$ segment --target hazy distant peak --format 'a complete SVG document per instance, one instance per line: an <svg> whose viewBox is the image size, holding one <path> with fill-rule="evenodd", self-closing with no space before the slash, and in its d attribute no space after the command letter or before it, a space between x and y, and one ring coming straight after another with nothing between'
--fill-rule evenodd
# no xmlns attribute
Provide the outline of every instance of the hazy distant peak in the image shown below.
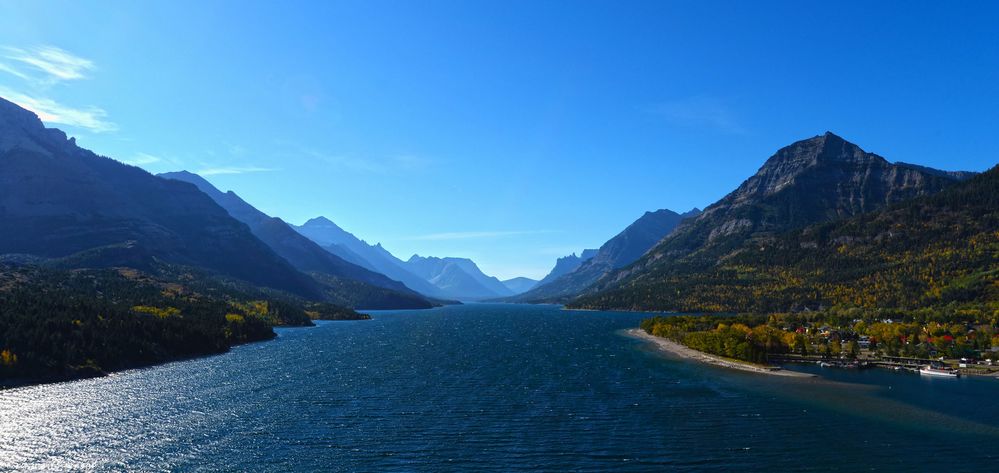
<svg viewBox="0 0 999 473"><path fill-rule="evenodd" d="M169 179L178 180L195 184L200 188L204 186L214 189L216 188L200 175L184 170L179 171L162 173L156 175L159 177Z"/></svg>
<svg viewBox="0 0 999 473"><path fill-rule="evenodd" d="M301 227L332 227L341 228L330 220L324 216L320 216L307 220Z"/></svg>
<svg viewBox="0 0 999 473"><path fill-rule="evenodd" d="M185 170L170 172L165 173L161 173L161 175L166 176L185 176L189 178L204 180L201 176L195 173Z"/></svg>
<svg viewBox="0 0 999 473"><path fill-rule="evenodd" d="M501 281L503 285L515 294L521 294L531 289L537 285L538 281L536 280L524 277L517 277Z"/></svg>

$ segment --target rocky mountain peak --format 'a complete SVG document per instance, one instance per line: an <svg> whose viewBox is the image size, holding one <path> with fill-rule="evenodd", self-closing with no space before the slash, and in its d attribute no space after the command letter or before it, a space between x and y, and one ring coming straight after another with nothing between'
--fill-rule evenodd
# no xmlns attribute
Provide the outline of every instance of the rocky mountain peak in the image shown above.
<svg viewBox="0 0 999 473"><path fill-rule="evenodd" d="M6 126L15 126L22 129L43 129L44 125L36 114L14 103L0 97L0 121Z"/></svg>
<svg viewBox="0 0 999 473"><path fill-rule="evenodd" d="M801 167L813 166L822 163L847 162L864 162L873 161L886 162L882 157L866 152L858 146L829 131L824 134L796 142L779 150L776 154L767 160L758 174L770 171L785 171Z"/></svg>
<svg viewBox="0 0 999 473"><path fill-rule="evenodd" d="M62 130L46 128L38 116L34 113L6 99L0 98L0 153L16 148L20 148L51 155L55 151L68 151L76 148L75 139L69 138Z"/></svg>
<svg viewBox="0 0 999 473"><path fill-rule="evenodd" d="M764 163L760 169L724 200L736 207L758 198L775 194L797 183L802 175L814 170L824 175L830 180L851 180L850 175L863 173L872 168L883 169L891 164L876 154L866 152L858 146L831 132L799 141L780 149Z"/></svg>
<svg viewBox="0 0 999 473"><path fill-rule="evenodd" d="M707 245L736 241L761 232L777 232L872 211L892 203L938 192L958 180L963 174L940 171L916 166L894 164L832 133L828 133L796 142L780 149L753 175L732 192L706 209L700 216L685 223L653 251L652 259L687 254Z"/></svg>

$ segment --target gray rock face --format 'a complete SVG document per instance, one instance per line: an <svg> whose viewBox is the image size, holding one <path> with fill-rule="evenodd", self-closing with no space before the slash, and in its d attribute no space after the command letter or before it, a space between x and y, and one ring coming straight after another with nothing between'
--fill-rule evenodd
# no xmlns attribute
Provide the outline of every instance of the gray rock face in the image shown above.
<svg viewBox="0 0 999 473"><path fill-rule="evenodd" d="M866 152L857 146L827 131L824 135L797 142L780 150L765 162L756 174L748 179L734 191L704 211L703 220L717 220L722 215L730 215L726 221L746 231L793 228L818 221L842 218L877 209L886 204L937 192L957 178L944 172L906 165L893 164L878 155ZM744 219L749 220L752 225L746 227ZM773 209L760 209L767 204Z"/></svg>
<svg viewBox="0 0 999 473"><path fill-rule="evenodd" d="M70 152L76 147L75 140L70 138L61 130L45 128L35 113L24 109L13 103L0 98L0 154L16 148L48 155L58 152Z"/></svg>

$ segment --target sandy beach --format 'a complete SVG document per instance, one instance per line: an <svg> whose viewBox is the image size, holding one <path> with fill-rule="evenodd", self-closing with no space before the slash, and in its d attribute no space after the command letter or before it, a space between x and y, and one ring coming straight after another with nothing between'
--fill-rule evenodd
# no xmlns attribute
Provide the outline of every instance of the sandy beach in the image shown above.
<svg viewBox="0 0 999 473"><path fill-rule="evenodd" d="M653 336L640 329L627 329L626 334L631 337L638 338L655 344L659 349L683 358L733 369L775 376L796 377L815 377L815 375L779 369L772 369L765 366L730 360L717 356L698 351L664 338Z"/></svg>

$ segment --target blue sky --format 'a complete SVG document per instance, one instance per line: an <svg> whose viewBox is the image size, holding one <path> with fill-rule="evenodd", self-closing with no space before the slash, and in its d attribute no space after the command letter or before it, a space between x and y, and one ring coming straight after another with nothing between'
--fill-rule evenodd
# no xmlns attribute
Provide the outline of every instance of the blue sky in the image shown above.
<svg viewBox="0 0 999 473"><path fill-rule="evenodd" d="M983 170L999 162L999 4L992 2L742 2L446 1L336 2L1 2L0 11L0 95L34 109L50 124L77 136L81 145L156 173L184 169L202 173L221 189L234 191L264 211L296 224L322 214L370 242L379 241L403 259L411 254L472 257L488 273L503 277L544 275L558 256L599 245L649 209L705 207L738 185L780 146L830 130L886 158L948 169Z"/></svg>

